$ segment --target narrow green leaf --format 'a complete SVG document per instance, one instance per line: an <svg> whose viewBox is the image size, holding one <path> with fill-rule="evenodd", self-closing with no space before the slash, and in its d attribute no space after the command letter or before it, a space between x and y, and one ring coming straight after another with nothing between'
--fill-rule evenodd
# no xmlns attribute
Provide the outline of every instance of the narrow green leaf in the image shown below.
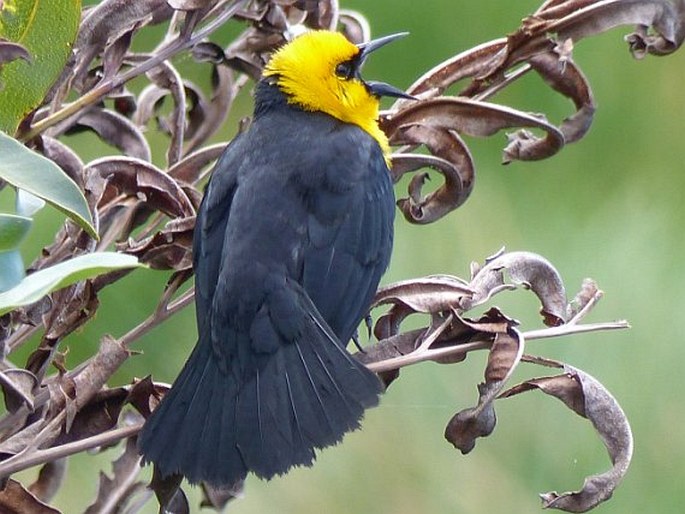
<svg viewBox="0 0 685 514"><path fill-rule="evenodd" d="M29 113L40 105L50 87L59 76L68 58L79 27L81 12L81 0L2 0L0 4L0 37L22 45L30 53L31 61L15 60L5 64L0 72L0 129L10 134L15 134L20 121Z"/></svg>
<svg viewBox="0 0 685 514"><path fill-rule="evenodd" d="M25 277L25 271L22 257L18 249L15 249L7 251L0 251L0 294L5 291L9 290L17 285Z"/></svg>
<svg viewBox="0 0 685 514"><path fill-rule="evenodd" d="M27 217L10 214L0 213L0 252L15 249L27 234L32 224L32 219Z"/></svg>
<svg viewBox="0 0 685 514"><path fill-rule="evenodd" d="M0 294L0 316L18 307L34 303L49 293L77 282L109 271L137 267L145 267L134 256L113 252L102 252L82 255L48 268L33 273L25 278L12 289Z"/></svg>
<svg viewBox="0 0 685 514"><path fill-rule="evenodd" d="M86 200L76 183L71 180L54 162L27 148L16 140L0 132L0 179L43 199L63 212L82 227L94 238L98 238Z"/></svg>

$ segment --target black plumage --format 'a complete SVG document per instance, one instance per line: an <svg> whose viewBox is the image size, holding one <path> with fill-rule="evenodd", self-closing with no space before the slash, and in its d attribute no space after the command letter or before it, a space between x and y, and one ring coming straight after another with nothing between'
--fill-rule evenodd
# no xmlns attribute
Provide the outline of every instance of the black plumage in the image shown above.
<svg viewBox="0 0 685 514"><path fill-rule="evenodd" d="M390 257L393 236L394 198L391 180L381 147L371 135L356 125L345 123L325 113L305 111L291 104L275 84L263 79L257 87L255 117L248 130L233 140L217 164L199 210L194 241L195 286L199 341L173 386L147 422L138 441L145 461L154 462L162 476L180 472L192 483L203 481L217 485L233 484L250 472L267 479L296 465L311 465L315 449L338 443L346 431L356 429L365 409L376 404L382 387L377 377L349 355L345 348L367 310Z"/></svg>

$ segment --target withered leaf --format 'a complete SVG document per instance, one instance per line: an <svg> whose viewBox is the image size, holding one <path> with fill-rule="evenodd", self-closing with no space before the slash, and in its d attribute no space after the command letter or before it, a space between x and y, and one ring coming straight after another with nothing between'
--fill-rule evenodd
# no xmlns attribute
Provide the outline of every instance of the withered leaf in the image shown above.
<svg viewBox="0 0 685 514"><path fill-rule="evenodd" d="M203 493L203 498L200 505L202 507L211 507L217 511L221 512L229 502L235 499L243 497L244 491L244 480L240 480L236 483L225 487L216 487L203 482L201 485Z"/></svg>
<svg viewBox="0 0 685 514"><path fill-rule="evenodd" d="M20 483L15 480L10 478L0 492L0 510L5 514L23 514L27 513L36 514L60 514L60 511L49 506L41 501L23 487Z"/></svg>
<svg viewBox="0 0 685 514"><path fill-rule="evenodd" d="M29 487L29 491L41 501L46 502L51 501L61 486L66 473L67 463L67 459L61 458L48 462L40 468L38 478Z"/></svg>
<svg viewBox="0 0 685 514"><path fill-rule="evenodd" d="M478 385L479 397L478 406L459 411L449 422L445 430L445 438L464 454L469 453L475 446L476 438L489 436L496 426L496 417L494 407L494 402L521 359L524 348L524 341L520 334L511 327L505 331L497 333L490 351L485 372L485 382Z"/></svg>
<svg viewBox="0 0 685 514"><path fill-rule="evenodd" d="M184 218L179 218L169 221L163 229L155 234L138 242L129 240L126 244L118 245L118 250L137 256L139 260L154 269L165 269L184 270L192 268L192 258L191 254L195 216Z"/></svg>
<svg viewBox="0 0 685 514"><path fill-rule="evenodd" d="M208 141L223 124L238 93L247 83L247 76L237 77L226 61L212 67L212 90L209 100L205 100L203 95L196 94L197 101L189 112L188 119L186 151L192 151Z"/></svg>
<svg viewBox="0 0 685 514"><path fill-rule="evenodd" d="M418 79L406 91L413 96L419 95L423 98L442 95L448 87L465 78L490 74L491 70L501 65L506 54L502 52L507 42L506 37L485 43L463 52L437 65ZM395 107L405 102L402 100L396 103Z"/></svg>
<svg viewBox="0 0 685 514"><path fill-rule="evenodd" d="M607 449L611 461L613 465L611 469L603 473L587 477L580 491L560 493L552 492L542 494L543 507L557 509L569 512L587 512L612 496L615 489L621 482L627 471L632 457L633 447L632 431L625 415L617 401L605 387L593 377L574 367L559 363L566 373L560 375L529 380L503 393L501 397L507 397L536 388L559 399L577 414L590 420Z"/></svg>
<svg viewBox="0 0 685 514"><path fill-rule="evenodd" d="M98 490L96 500L86 509L85 514L98 514L106 512L123 512L132 497L140 492L142 483L136 480L140 471L140 456L137 450L135 437L126 438L124 450L121 454L112 464L113 474L111 478L104 472L100 472Z"/></svg>
<svg viewBox="0 0 685 514"><path fill-rule="evenodd" d="M192 204L178 184L172 178L155 166L149 163L138 159L126 157L108 157L95 160L87 165L86 170L88 177L87 189L98 199L98 204L102 206L106 202L112 201L120 194L128 194L145 201L145 207L160 210L172 218L179 217L187 217L195 214Z"/></svg>
<svg viewBox="0 0 685 514"><path fill-rule="evenodd" d="M0 372L0 386L2 389L6 410L12 413L17 411L21 405L26 405L31 412L34 408L34 393L38 383L38 379L34 374L27 370L19 368L10 368Z"/></svg>
<svg viewBox="0 0 685 514"><path fill-rule="evenodd" d="M17 59L22 59L27 62L31 62L31 57L27 49L23 46L21 44L5 40L0 37L0 70L3 64L13 61Z"/></svg>
<svg viewBox="0 0 685 514"><path fill-rule="evenodd" d="M217 0L167 0L170 6L174 9L188 11L208 7Z"/></svg>
<svg viewBox="0 0 685 514"><path fill-rule="evenodd" d="M74 127L67 132L72 133L77 131L79 126L89 128L96 132L105 142L119 149L123 154L149 162L151 158L151 151L146 139L139 128L126 118L114 111L108 109L93 107L79 117Z"/></svg>
<svg viewBox="0 0 685 514"><path fill-rule="evenodd" d="M461 411L451 418L446 427L444 436L447 440L464 454L468 454L475 446L476 439L480 437L486 437L490 435L494 429L496 424L496 415L492 401L480 401L477 407L468 408ZM488 385L481 383L478 387L480 399L488 395Z"/></svg>
<svg viewBox="0 0 685 514"><path fill-rule="evenodd" d="M69 147L57 139L47 136L41 136L39 150L44 156L53 161L82 189L84 185L84 181L83 172L84 164L80 157Z"/></svg>
<svg viewBox="0 0 685 514"><path fill-rule="evenodd" d="M194 184L200 179L202 171L222 154L226 147L226 143L220 143L207 146L188 155L169 169L168 175L180 182L190 184Z"/></svg>
<svg viewBox="0 0 685 514"><path fill-rule="evenodd" d="M465 298L462 302L462 309L468 310L488 300L494 295L504 290L512 289L519 285L532 290L540 300L542 304L542 312L544 323L551 326L562 324L567 318L567 303L565 289L560 275L551 263L540 255L528 252L511 252L499 254L488 260L485 266L479 269L473 277L469 285L475 292L474 296Z"/></svg>
<svg viewBox="0 0 685 514"><path fill-rule="evenodd" d="M386 304L403 304L414 312L431 313L448 310L458 305L463 297L473 295L473 290L463 281L457 277L441 275L401 281L379 288L373 301L372 308Z"/></svg>
<svg viewBox="0 0 685 514"><path fill-rule="evenodd" d="M97 393L85 404L78 402L81 406L75 416L68 430L63 431L55 444L63 444L97 435L117 426L120 413L128 397L128 393L123 387L113 389L103 389Z"/></svg>
<svg viewBox="0 0 685 514"><path fill-rule="evenodd" d="M183 478L181 475L174 474L163 477L161 477L155 466L153 471L153 475L150 487L154 492L158 500L161 512L172 514L190 514L189 504L185 494L180 486Z"/></svg>
<svg viewBox="0 0 685 514"><path fill-rule="evenodd" d="M143 25L158 23L171 17L173 10L168 4L166 0L150 0L134 2L127 0L105 0L88 11L81 24L77 39L74 45L74 54L77 58L73 74L77 85L82 82L90 63L106 46L110 41L114 41L133 28L140 29Z"/></svg>
<svg viewBox="0 0 685 514"><path fill-rule="evenodd" d="M432 155L409 154L399 153L393 155L392 173L395 181L407 172L423 167L430 167L440 172L444 177L444 184L427 196L422 197L421 188L425 174L415 176L409 187L409 198L397 200L398 205L408 221L421 224L433 222L455 209L465 202L472 190L475 176L473 159L466 145L455 131L430 127L423 125L410 125L400 128L393 138L392 143L396 145L425 145Z"/></svg>
<svg viewBox="0 0 685 514"><path fill-rule="evenodd" d="M149 417L151 413L156 407L163 396L168 390L170 386L166 384L154 383L149 375L143 379L135 381L129 388L129 393L128 402L145 418Z"/></svg>
<svg viewBox="0 0 685 514"><path fill-rule="evenodd" d="M153 84L144 90L139 97L138 106L141 111L145 111L147 116L159 107L161 98L169 92L173 99L174 108L170 118L157 118L165 132L171 135L171 141L167 153L167 161L170 165L176 162L181 158L183 150L182 145L185 138L186 98L183 80L175 67L168 62L164 62L147 73ZM137 54L128 57L128 61L135 63L143 62L153 57L149 55ZM139 125L144 125L147 120L136 112L134 122ZM153 92L151 100L147 99L146 92L156 87L160 89L162 96L157 92Z"/></svg>
<svg viewBox="0 0 685 514"><path fill-rule="evenodd" d="M592 122L595 110L594 99L588 82L582 72L570 58L565 58L557 52L548 52L532 56L528 62L553 89L572 100L576 108L576 113L564 120L559 128L562 133L567 144L581 139L588 131Z"/></svg>

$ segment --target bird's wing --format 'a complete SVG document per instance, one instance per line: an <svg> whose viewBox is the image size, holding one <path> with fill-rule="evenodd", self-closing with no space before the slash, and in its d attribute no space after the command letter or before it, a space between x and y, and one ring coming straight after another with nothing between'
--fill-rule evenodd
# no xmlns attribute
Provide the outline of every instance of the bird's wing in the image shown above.
<svg viewBox="0 0 685 514"><path fill-rule="evenodd" d="M391 180L379 148L370 138L356 139L354 152L347 144L347 158L335 160L326 171L327 180L310 203L307 227L308 241L303 257L303 286L322 316L344 344L348 342L368 308L382 275L388 266L392 245L394 213L394 197Z"/></svg>
<svg viewBox="0 0 685 514"><path fill-rule="evenodd" d="M221 268L225 234L233 197L237 186L237 179L239 168L235 158L236 150L240 145L241 136L237 136L230 144L217 163L210 182L207 187L197 216L193 242L193 264L195 275L195 292L196 312L200 333L207 322Z"/></svg>

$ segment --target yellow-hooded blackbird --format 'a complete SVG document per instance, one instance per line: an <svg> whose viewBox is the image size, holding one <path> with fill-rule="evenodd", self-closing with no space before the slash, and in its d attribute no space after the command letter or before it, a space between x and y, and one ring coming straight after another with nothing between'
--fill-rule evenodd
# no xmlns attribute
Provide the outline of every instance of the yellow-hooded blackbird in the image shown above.
<svg viewBox="0 0 685 514"><path fill-rule="evenodd" d="M359 70L370 52L404 34L398 34L356 46L335 31L314 31L299 36L272 55L256 88L254 118L248 130L234 139L217 162L198 213L193 244L198 342L170 391L147 421L138 442L145 461L154 463L160 475L182 474L192 483L233 484L250 472L267 479L298 465L311 465L316 450L339 442L346 432L357 428L365 409L377 404L382 387L377 377L352 357L345 349L370 304L381 277L389 263L393 238L394 204L388 142L377 122L380 96L407 97L403 92L385 83L363 81Z"/></svg>

